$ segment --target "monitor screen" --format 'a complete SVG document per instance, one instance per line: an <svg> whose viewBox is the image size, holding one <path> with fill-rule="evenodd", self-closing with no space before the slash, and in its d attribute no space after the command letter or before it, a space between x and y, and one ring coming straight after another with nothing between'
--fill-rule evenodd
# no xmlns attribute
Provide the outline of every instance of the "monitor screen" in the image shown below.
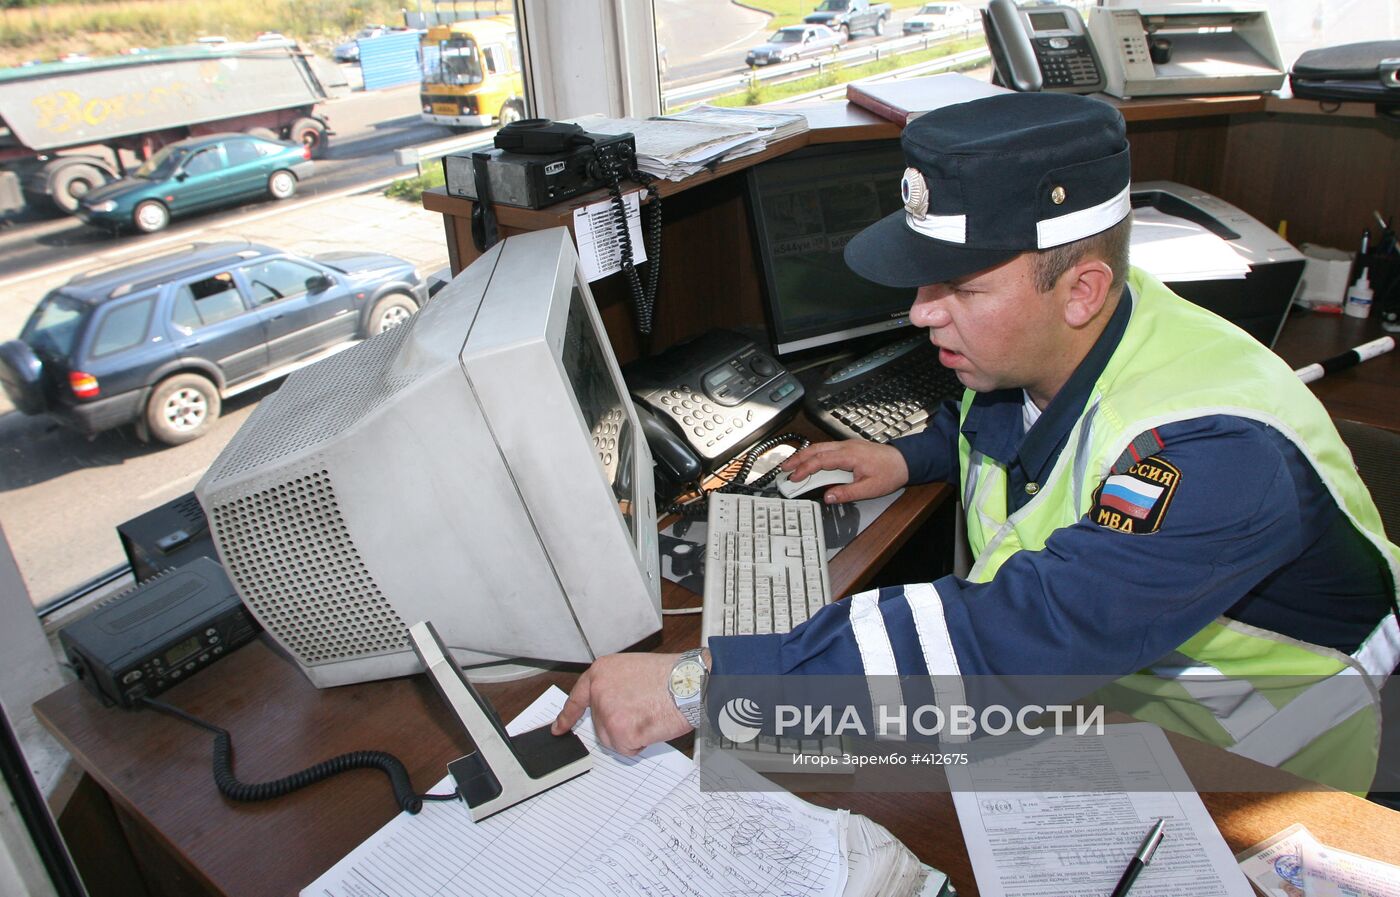
<svg viewBox="0 0 1400 897"><path fill-rule="evenodd" d="M848 241L864 227L902 208L900 184L905 164L899 144L891 141L814 146L753 167L749 175L749 196L762 270L766 306L776 353L787 354L905 325L916 290L883 287L858 276L846 266L841 252Z"/></svg>
<svg viewBox="0 0 1400 897"><path fill-rule="evenodd" d="M475 261L406 323L292 375L277 393L260 403L196 488L222 560L245 605L319 687L410 674L419 670L407 627L428 620L470 675L483 679L523 675L552 662L582 663L636 644L660 629L660 577L650 455L610 345L565 228L509 237Z"/></svg>

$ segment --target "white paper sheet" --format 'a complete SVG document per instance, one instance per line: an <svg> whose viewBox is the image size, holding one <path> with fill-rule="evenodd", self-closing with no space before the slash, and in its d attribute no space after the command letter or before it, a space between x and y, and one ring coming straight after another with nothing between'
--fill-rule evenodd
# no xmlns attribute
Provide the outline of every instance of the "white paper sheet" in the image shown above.
<svg viewBox="0 0 1400 897"><path fill-rule="evenodd" d="M1148 207L1133 210L1133 221L1130 251L1130 263L1152 274L1162 281L1186 281L1245 278L1250 269L1248 263L1221 238L1197 223Z"/></svg>
<svg viewBox="0 0 1400 897"><path fill-rule="evenodd" d="M402 813L300 893L304 897L488 897L494 895L566 897L663 894L717 897L737 893L840 895L846 879L843 814L815 807L785 793L702 793L697 769L690 759L664 744L652 746L636 758L624 758L599 747L587 716L576 729L595 761L591 772L475 824L461 802L427 803L417 816ZM513 734L547 724L559 713L566 695L552 687L506 728ZM440 794L455 787L448 776L432 790ZM752 775L740 767L733 776Z"/></svg>
<svg viewBox="0 0 1400 897"><path fill-rule="evenodd" d="M615 202L611 199L574 209L575 236L584 277L590 283L620 270L622 258L615 216ZM634 265L639 265L647 259L640 223L640 195L638 190L623 194Z"/></svg>
<svg viewBox="0 0 1400 897"><path fill-rule="evenodd" d="M1166 818L1165 836L1151 864L1143 870L1132 890L1133 897L1251 897L1251 889L1160 729L1148 723L1108 726L1105 734L1023 740L1020 750L1012 751L1013 739L998 739L998 759L947 768L948 778L980 892L985 897L1052 897L1109 894L1156 818ZM1078 791L1028 790L1042 784L1048 789L1071 777L1087 786Z"/></svg>

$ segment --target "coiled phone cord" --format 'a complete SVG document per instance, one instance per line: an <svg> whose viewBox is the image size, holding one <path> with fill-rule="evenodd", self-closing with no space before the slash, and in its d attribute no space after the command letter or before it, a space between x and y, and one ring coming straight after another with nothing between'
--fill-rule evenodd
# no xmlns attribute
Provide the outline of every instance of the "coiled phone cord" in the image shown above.
<svg viewBox="0 0 1400 897"><path fill-rule="evenodd" d="M143 696L142 704L200 727L214 734L213 763L214 778L220 793L231 800L243 802L262 801L282 796L343 772L355 769L378 768L388 776L399 808L413 815L420 811L424 800L454 800L459 798L458 793L419 795L413 790L408 772L400 760L384 751L359 751L340 755L288 776L272 781L252 784L241 782L233 772L231 735L228 731L166 703Z"/></svg>
<svg viewBox="0 0 1400 897"><path fill-rule="evenodd" d="M604 164L608 187L613 199L612 215L617 230L621 268L629 283L636 329L643 338L650 337L653 327L655 299L659 282L662 220L661 199L655 178L639 170L631 170L627 175L645 188L647 203L647 230L644 236L648 267L647 282L644 289L635 268L632 240L627 222L626 205L622 195L620 182L622 174L620 162L610 157Z"/></svg>
<svg viewBox="0 0 1400 897"><path fill-rule="evenodd" d="M708 514L708 496L715 492L746 494L759 494L776 478L781 469L776 466L751 484L745 482L757 461L765 453L785 443L795 443L798 452L812 444L808 438L796 433L785 433L758 442L747 453L738 472L723 486L704 492L699 498L687 503L674 503L667 508L667 513L693 519Z"/></svg>

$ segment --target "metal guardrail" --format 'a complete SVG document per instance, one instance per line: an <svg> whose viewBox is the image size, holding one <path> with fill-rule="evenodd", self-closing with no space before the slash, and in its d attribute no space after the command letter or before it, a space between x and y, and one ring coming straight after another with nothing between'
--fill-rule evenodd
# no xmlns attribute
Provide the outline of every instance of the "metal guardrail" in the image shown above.
<svg viewBox="0 0 1400 897"><path fill-rule="evenodd" d="M949 28L934 32L878 43L841 52L830 58L819 58L772 66L738 75L731 75L688 86L682 90L663 92L663 109L682 102L703 99L744 88L757 81L788 79L806 74L813 70L820 74L827 65L879 60L890 55L928 48L946 38L960 36L969 29ZM498 128L489 128L431 143L397 149L395 154L398 165L416 165L421 176L426 167L446 155L490 147ZM983 47L882 74L879 80L937 72L990 58L989 51ZM784 98L784 102L798 102L845 94L845 85L841 84L798 96Z"/></svg>

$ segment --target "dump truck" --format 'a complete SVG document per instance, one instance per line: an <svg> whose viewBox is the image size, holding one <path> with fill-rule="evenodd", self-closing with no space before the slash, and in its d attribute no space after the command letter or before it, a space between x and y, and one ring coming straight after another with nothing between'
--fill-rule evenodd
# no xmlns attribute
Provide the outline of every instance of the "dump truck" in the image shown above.
<svg viewBox="0 0 1400 897"><path fill-rule="evenodd" d="M24 202L72 213L87 191L124 175L132 157L139 163L163 146L190 136L235 131L305 143L316 157L324 153L332 130L317 106L345 84L335 65L302 52L294 42L284 40L174 47L124 56L46 63L0 70L0 212L16 211Z"/></svg>

